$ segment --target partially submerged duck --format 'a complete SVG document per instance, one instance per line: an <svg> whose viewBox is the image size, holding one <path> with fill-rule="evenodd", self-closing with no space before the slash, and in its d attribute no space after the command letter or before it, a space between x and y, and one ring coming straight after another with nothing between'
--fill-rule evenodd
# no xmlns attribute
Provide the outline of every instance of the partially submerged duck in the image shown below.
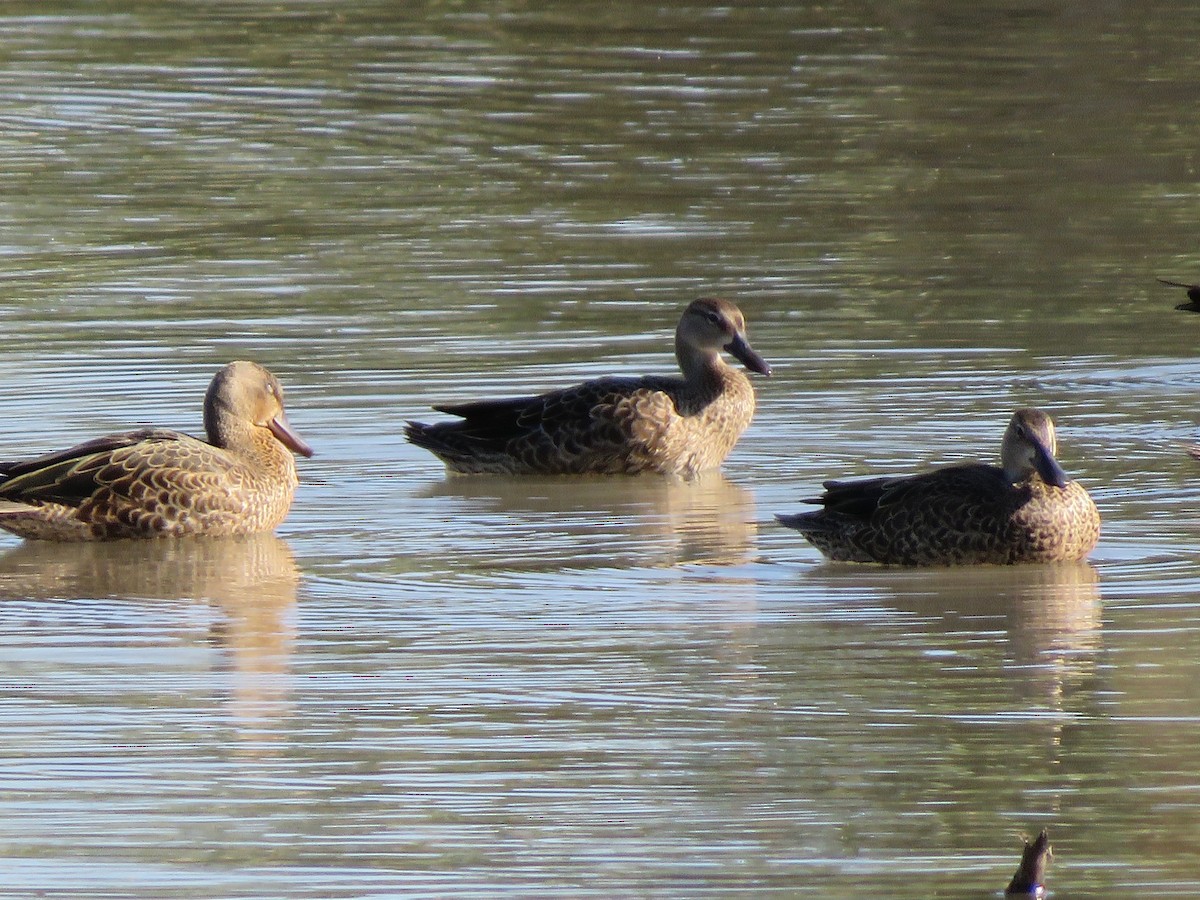
<svg viewBox="0 0 1200 900"><path fill-rule="evenodd" d="M0 465L0 527L24 538L81 541L185 535L232 535L271 531L287 516L298 481L293 453L311 457L313 450L290 428L283 410L283 391L276 377L254 362L238 361L225 366L213 378L204 400L204 421L208 442L169 429L147 428L103 436L56 453Z"/></svg>
<svg viewBox="0 0 1200 900"><path fill-rule="evenodd" d="M1200 310L1200 285L1174 281L1160 278L1155 279L1162 284L1186 289L1188 299L1187 303L1178 304L1174 309L1195 312Z"/></svg>
<svg viewBox="0 0 1200 900"><path fill-rule="evenodd" d="M606 377L536 396L434 406L435 410L459 417L461 421L432 424L409 422L405 430L409 441L436 454L453 474L633 474L649 472L688 477L721 464L751 421L755 407L754 389L745 374L725 363L720 352L725 349L751 371L768 376L771 368L746 340L744 315L729 300L706 298L693 301L684 312L676 329L675 349L682 376Z"/></svg>
<svg viewBox="0 0 1200 900"><path fill-rule="evenodd" d="M1017 409L1007 428L1001 446L1001 466L974 463L944 467L921 475L824 482L824 495L804 501L824 507L817 511L776 517L784 525L798 530L825 555L834 560L920 566L1066 561L1084 559L1099 540L1100 513L1084 488L1068 478L1056 459L1056 437L1051 417L1040 409Z"/></svg>
<svg viewBox="0 0 1200 900"><path fill-rule="evenodd" d="M1045 872L1047 861L1052 855L1046 829L1042 829L1038 836L1033 842L1025 841L1020 864L1005 891L1006 896L1023 896L1041 898L1045 896Z"/></svg>

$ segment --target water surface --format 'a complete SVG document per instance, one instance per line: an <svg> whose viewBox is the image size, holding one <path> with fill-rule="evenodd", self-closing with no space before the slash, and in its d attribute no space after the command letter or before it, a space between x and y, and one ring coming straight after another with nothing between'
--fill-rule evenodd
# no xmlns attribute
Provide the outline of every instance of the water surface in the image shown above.
<svg viewBox="0 0 1200 900"><path fill-rule="evenodd" d="M207 379L229 359L256 358L284 381L292 424L315 446L292 514L275 538L70 548L0 544L0 745L0 896L185 898L463 896L995 896L1015 869L1022 835L1050 827L1056 897L1197 894L1200 724L1196 464L1182 450L1197 434L1195 318L1153 276L1195 279L1196 149L1189 115L1200 88L1193 9L1175 1L1092 6L1019 4L580 4L546 11L523 3L15 4L0 14L0 263L5 284L1 456L40 451L143 421L196 432ZM432 457L403 443L401 424L439 402L547 388L602 374L671 371L670 335L683 305L701 292L736 298L775 376L760 380L758 417L722 471L697 480L447 479ZM1106 530L1090 564L944 572L830 565L773 520L829 478L992 456L1013 407L1044 405L1059 422L1062 461L1097 497Z"/></svg>

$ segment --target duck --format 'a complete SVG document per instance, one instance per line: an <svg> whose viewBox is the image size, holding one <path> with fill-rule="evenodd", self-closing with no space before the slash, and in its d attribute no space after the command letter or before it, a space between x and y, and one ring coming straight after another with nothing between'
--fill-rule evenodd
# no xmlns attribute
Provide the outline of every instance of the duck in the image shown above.
<svg viewBox="0 0 1200 900"><path fill-rule="evenodd" d="M1200 285L1160 278L1155 279L1162 284L1185 289L1188 302L1179 304L1175 306L1176 310L1197 312L1195 311L1200 311Z"/></svg>
<svg viewBox="0 0 1200 900"><path fill-rule="evenodd" d="M257 363L237 360L223 367L213 378L204 398L204 425L208 441L166 428L141 428L92 439L65 450L27 459L0 463L0 527L23 538L62 541L88 541L194 535L242 535L273 531L288 514L298 482L293 453L310 458L314 451L291 427L284 413L283 390L277 378Z"/></svg>
<svg viewBox="0 0 1200 900"><path fill-rule="evenodd" d="M1046 896L1045 877L1047 862L1053 855L1049 842L1047 830L1043 828L1033 842L1025 840L1020 863L1005 891L1005 896L1021 896L1038 898L1040 900Z"/></svg>
<svg viewBox="0 0 1200 900"><path fill-rule="evenodd" d="M804 501L822 506L820 510L776 517L782 525L796 530L831 560L910 566L935 566L1076 561L1086 558L1099 540L1101 517L1093 500L1079 483L1069 479L1056 458L1057 445L1053 420L1043 409L1025 408L1015 411L1001 441L1001 466L976 463L949 466L907 477L883 477L825 482L823 495Z"/></svg>
<svg viewBox="0 0 1200 900"><path fill-rule="evenodd" d="M687 305L675 331L675 353L682 376L606 377L534 396L437 405L432 408L462 420L436 423L407 422L406 439L438 456L450 474L551 475L629 475L653 473L691 479L700 472L720 466L750 423L755 410L755 391L747 375L723 361L725 350L749 371L769 377L772 368L748 343L744 315L732 301L719 298L701 298Z"/></svg>

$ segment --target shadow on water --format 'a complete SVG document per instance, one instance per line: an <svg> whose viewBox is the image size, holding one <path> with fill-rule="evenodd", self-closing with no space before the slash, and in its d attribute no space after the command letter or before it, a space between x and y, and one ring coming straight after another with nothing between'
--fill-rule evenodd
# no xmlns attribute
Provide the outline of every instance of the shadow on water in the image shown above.
<svg viewBox="0 0 1200 900"><path fill-rule="evenodd" d="M732 565L747 562L756 549L756 530L753 493L714 471L689 481L657 477L602 478L452 477L423 489L422 498L459 500L461 508L450 513L468 519L481 516L504 522L504 529L490 532L486 546L472 546L472 558L480 564L535 568L542 557L559 569L565 556L571 560L571 568L666 566L693 563ZM527 540L526 527L537 533L536 543Z"/></svg>
<svg viewBox="0 0 1200 900"><path fill-rule="evenodd" d="M232 678L228 713L246 738L261 728L266 729L289 709L289 666L295 640L294 611L300 574L288 544L271 534L229 538L192 538L71 544L28 540L0 557L0 601L115 600L125 603L156 604L191 601L210 605L219 615L209 626L206 640L222 650L221 662Z"/></svg>

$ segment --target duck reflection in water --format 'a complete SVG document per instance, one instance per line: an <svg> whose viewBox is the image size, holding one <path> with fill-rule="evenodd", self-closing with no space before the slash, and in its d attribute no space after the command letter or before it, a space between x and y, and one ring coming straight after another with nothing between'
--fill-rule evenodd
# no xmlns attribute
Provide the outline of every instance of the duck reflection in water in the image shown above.
<svg viewBox="0 0 1200 900"><path fill-rule="evenodd" d="M568 491L555 478L507 477L479 479L456 478L430 484L422 496L463 500L462 510L453 517L468 528L470 517L482 514L529 521L535 526L541 517L553 523L553 534L539 529L537 546L532 546L523 528L493 531L486 546L473 551L477 561L484 554L503 557L506 564L522 567L540 566L539 553L546 565L561 566L566 555L574 568L625 566L669 566L690 563L733 565L747 562L754 552L757 536L753 493L711 470L690 481L653 478L627 478L615 492L611 479L599 477L575 477Z"/></svg>
<svg viewBox="0 0 1200 900"><path fill-rule="evenodd" d="M290 661L295 638L294 611L300 574L289 545L273 534L213 538L168 538L152 541L131 540L77 544L27 541L0 557L0 600L112 599L135 605L169 601L208 604L219 615L201 639L220 648L219 666L230 673L230 699L227 712L244 738L256 740L278 739L278 722L290 709Z"/></svg>
<svg viewBox="0 0 1200 900"><path fill-rule="evenodd" d="M998 633L1003 634L1003 673L1022 695L1060 711L1072 696L1089 697L1097 659L1102 646L1101 596L1098 571L1088 562L1076 561L1033 566L948 568L939 570L873 569L826 564L809 571L806 577L826 582L830 591L879 598L889 607L921 618L925 632L958 640L963 635L982 650L995 640L978 641ZM1057 735L1063 720L1049 716L1044 722ZM967 671L962 661L957 662L958 669Z"/></svg>

